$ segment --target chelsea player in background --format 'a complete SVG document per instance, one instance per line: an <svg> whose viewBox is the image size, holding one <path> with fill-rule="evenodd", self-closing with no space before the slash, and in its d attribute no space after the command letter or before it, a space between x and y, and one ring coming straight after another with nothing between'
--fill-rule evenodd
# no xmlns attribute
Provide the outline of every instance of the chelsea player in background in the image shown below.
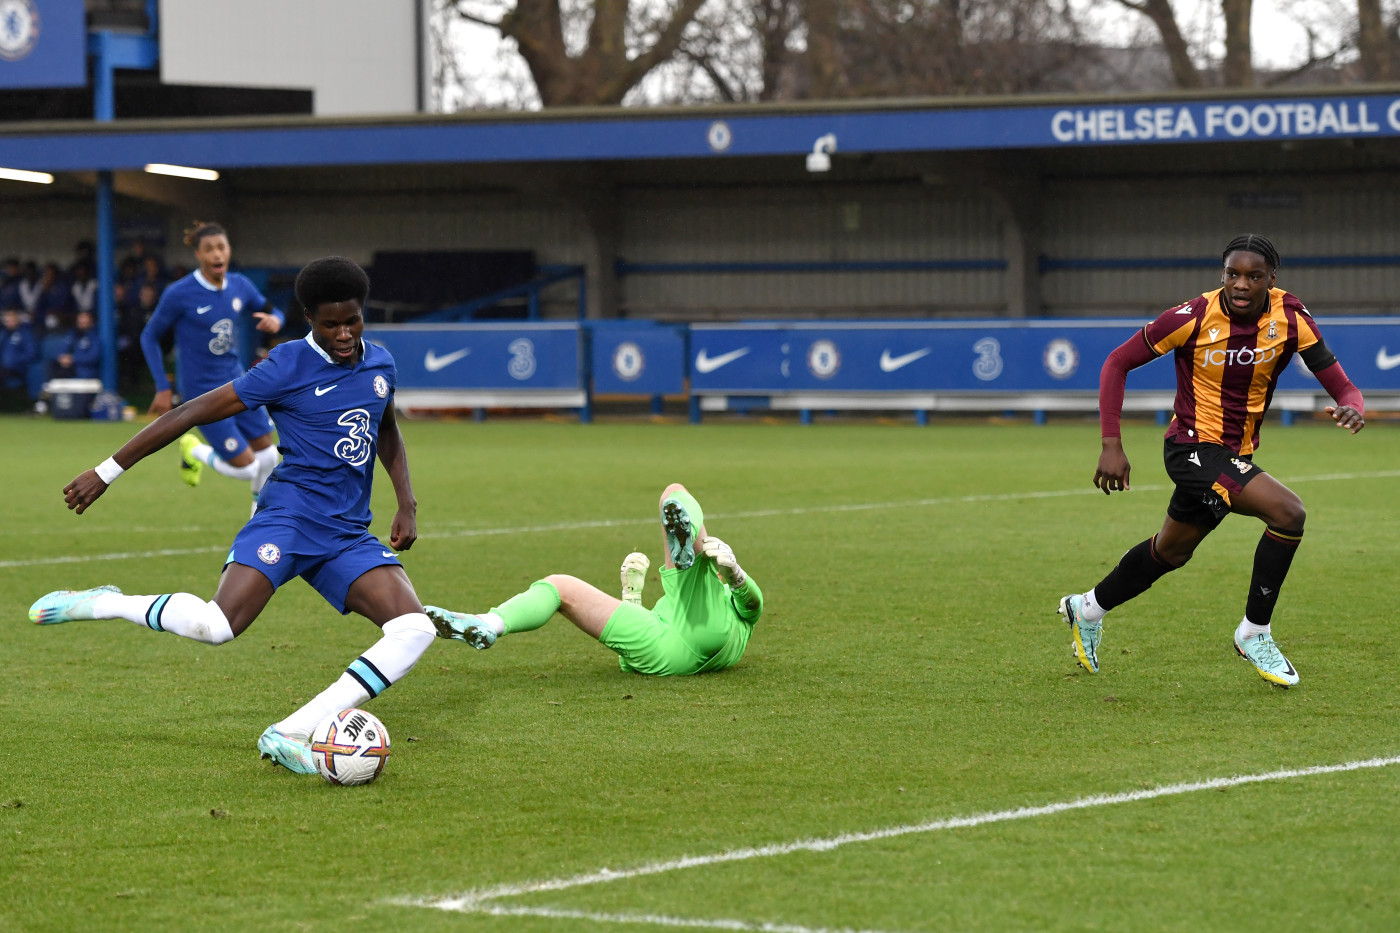
<svg viewBox="0 0 1400 933"><path fill-rule="evenodd" d="M240 317L251 312L261 333L277 334L286 320L245 276L228 270L232 250L225 230L219 224L195 221L183 241L194 249L199 268L167 287L141 334L141 346L157 390L149 411L160 416L172 408L172 391L160 343L173 328L179 361L178 375L181 397L187 401L237 378L244 371L235 350ZM256 406L247 411L201 426L206 443L193 433L180 438L181 477L190 487L198 484L205 464L224 476L249 482L254 500L279 460L267 412Z"/></svg>
<svg viewBox="0 0 1400 933"><path fill-rule="evenodd" d="M277 345L263 362L241 376L162 415L96 468L85 471L63 489L68 507L82 514L122 472L193 429L267 406L277 426L284 458L262 490L257 510L235 539L212 601L187 593L129 596L112 586L50 593L33 604L29 619L38 624L115 618L215 645L229 642L251 625L279 586L299 575L341 613L357 612L381 627L382 637L351 664L338 680L296 712L267 729L257 743L262 756L301 774L316 773L307 737L322 719L375 697L409 672L436 634L397 556L369 533L371 490L376 452L393 485L398 504L389 535L392 549L407 550L416 540L416 509L404 444L394 413L395 364L387 349L363 341L363 309L369 290L369 278L352 260L330 256L308 264L297 276L295 291L311 326L307 338Z"/></svg>

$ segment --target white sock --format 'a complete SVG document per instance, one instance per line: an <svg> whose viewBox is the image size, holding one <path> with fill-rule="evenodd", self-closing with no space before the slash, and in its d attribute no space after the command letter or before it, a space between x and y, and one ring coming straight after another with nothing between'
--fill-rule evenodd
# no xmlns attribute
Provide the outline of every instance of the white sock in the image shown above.
<svg viewBox="0 0 1400 933"><path fill-rule="evenodd" d="M287 718L275 724L275 728L285 735L307 739L316 727L327 718L346 709L358 706L370 697L359 681L346 672L333 684Z"/></svg>
<svg viewBox="0 0 1400 933"><path fill-rule="evenodd" d="M381 693L409 672L436 637L436 629L425 614L413 613L393 618L383 625L381 639L348 666L346 671L337 681L298 710L274 726L285 735L307 737L327 717L358 705Z"/></svg>
<svg viewBox="0 0 1400 933"><path fill-rule="evenodd" d="M497 636L505 635L505 628L504 619L498 614L494 612L487 612L489 613L479 614L479 618L490 626Z"/></svg>
<svg viewBox="0 0 1400 933"><path fill-rule="evenodd" d="M1107 611L1102 608L1097 601L1095 592L1092 588L1091 590L1083 594L1082 616L1086 621L1095 622L1101 621L1105 616Z"/></svg>
<svg viewBox="0 0 1400 933"><path fill-rule="evenodd" d="M278 463L280 458L279 453L276 447L270 447L253 451L257 473L251 480L252 492L255 498Z"/></svg>
<svg viewBox="0 0 1400 933"><path fill-rule="evenodd" d="M1251 623L1246 616L1238 626L1235 635L1237 641L1241 643L1257 636L1271 633L1271 626L1267 624L1262 626Z"/></svg>
<svg viewBox="0 0 1400 933"><path fill-rule="evenodd" d="M257 472L257 461L243 466L235 466L220 458L211 446L206 444L200 444L193 448L192 455L197 459L207 464L220 474L236 479L248 481L253 480Z"/></svg>
<svg viewBox="0 0 1400 933"><path fill-rule="evenodd" d="M155 596L131 596L114 593L106 593L96 599L93 605L93 618L104 619L121 618L154 630L172 633L211 645L225 644L235 637L224 613L217 604L187 593L164 594Z"/></svg>

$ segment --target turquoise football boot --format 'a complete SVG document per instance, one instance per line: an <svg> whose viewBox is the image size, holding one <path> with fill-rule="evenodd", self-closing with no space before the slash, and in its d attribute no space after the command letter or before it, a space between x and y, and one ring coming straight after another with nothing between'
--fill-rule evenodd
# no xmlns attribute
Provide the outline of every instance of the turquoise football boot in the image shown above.
<svg viewBox="0 0 1400 933"><path fill-rule="evenodd" d="M1252 664L1261 677L1270 683L1286 688L1298 684L1300 679L1296 671L1283 655L1268 632L1241 641L1236 634L1234 644L1237 654Z"/></svg>
<svg viewBox="0 0 1400 933"><path fill-rule="evenodd" d="M492 646L497 638L497 634L493 628L478 616L470 614L458 613L435 606L425 606L424 610L436 628L439 637L466 642L480 651Z"/></svg>
<svg viewBox="0 0 1400 933"><path fill-rule="evenodd" d="M681 491L671 495L662 503L662 517L668 551L672 563L678 570L688 570L694 563L698 533L704 522L703 513L697 501L686 492Z"/></svg>
<svg viewBox="0 0 1400 933"><path fill-rule="evenodd" d="M1080 666L1090 673L1097 673L1099 669L1097 653L1102 633L1102 621L1092 622L1085 619L1082 614L1084 599L1081 594L1072 594L1061 598L1057 611L1071 628L1073 653Z"/></svg>
<svg viewBox="0 0 1400 933"><path fill-rule="evenodd" d="M274 765L280 765L295 773L302 774L316 774L317 770L309 742L280 733L274 726L269 726L256 743L262 759L271 759Z"/></svg>
<svg viewBox="0 0 1400 933"><path fill-rule="evenodd" d="M94 619L91 613L93 602L100 596L107 593L121 593L120 589L111 585L104 585L90 589L77 591L71 590L54 591L40 598L29 608L29 618L31 622L41 625L57 624L72 621L81 621Z"/></svg>

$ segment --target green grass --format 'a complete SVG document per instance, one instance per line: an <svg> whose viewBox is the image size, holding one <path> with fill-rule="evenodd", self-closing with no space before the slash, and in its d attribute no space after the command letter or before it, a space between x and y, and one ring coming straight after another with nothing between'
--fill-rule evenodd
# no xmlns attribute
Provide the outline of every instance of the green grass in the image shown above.
<svg viewBox="0 0 1400 933"><path fill-rule="evenodd" d="M888 425L406 423L422 538L403 560L423 600L471 610L490 607L550 571L575 574L613 591L622 555L640 548L660 560L655 500L666 482L685 481L764 590L768 608L740 665L722 674L666 681L621 674L612 655L561 619L478 653L456 643L436 643L411 675L369 706L390 728L395 752L378 783L348 790L271 768L253 749L258 734L321 689L377 637L368 621L338 616L300 580L285 587L244 637L217 649L112 621L39 628L26 623L28 603L50 589L115 582L128 592L212 594L225 550L246 514L246 487L211 475L194 491L179 484L171 452L128 473L83 517L64 511L60 487L123 443L131 426L1 420L0 653L7 675L0 699L0 930L598 930L630 928L590 919L451 913L394 903L650 863L1184 782L1400 755L1395 618L1400 431L1377 423L1355 438L1321 425L1268 426L1260 464L1298 491L1309 508L1308 531L1275 617L1275 635L1304 680L1291 692L1268 687L1230 649L1260 525L1233 517L1202 546L1191 564L1109 618L1098 677L1077 672L1054 604L1064 592L1093 586L1125 549L1157 529L1167 500L1157 427L1127 429L1135 490L1108 499L1089 487L1098 447L1093 423ZM499 900L498 906L874 930L1393 930L1400 927L1400 766L1255 784L694 868ZM393 497L380 473L374 531L386 537Z"/></svg>

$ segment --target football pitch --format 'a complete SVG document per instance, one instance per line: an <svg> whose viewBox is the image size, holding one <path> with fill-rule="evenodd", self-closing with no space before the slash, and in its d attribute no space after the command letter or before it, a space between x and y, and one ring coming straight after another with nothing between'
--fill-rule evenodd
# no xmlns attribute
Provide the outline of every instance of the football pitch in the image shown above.
<svg viewBox="0 0 1400 933"><path fill-rule="evenodd" d="M376 784L343 789L260 762L256 737L335 679L378 635L365 619L339 616L301 580L283 587L248 633L217 649L117 621L30 626L26 607L48 590L114 583L130 593L213 592L227 547L248 513L247 486L207 473L198 489L180 484L172 450L134 468L81 518L64 510L61 486L129 438L133 425L1 419L0 654L6 673L0 705L0 930L329 930L520 931L688 929L779 932L1400 930L1400 652L1396 635L1400 428L1377 420L1355 438L1327 424L1266 425L1258 462L1303 497L1308 529L1274 617L1274 635L1303 680L1288 692L1269 686L1231 650L1261 524L1232 516L1184 567L1108 617L1097 677L1076 668L1056 600L1094 585L1125 550L1159 528L1167 498L1159 428L1140 422L1124 429L1134 489L1108 498L1090 485L1099 447L1097 423L748 423L403 422L418 503L419 542L401 558L424 602L484 611L549 572L571 573L615 592L621 558L635 548L653 557L645 604L660 596L656 499L667 482L685 482L764 592L767 608L740 664L720 674L657 680L619 672L615 656L561 618L481 652L440 639L402 682L366 705L388 726L394 753ZM394 498L380 469L373 531L387 539Z"/></svg>

